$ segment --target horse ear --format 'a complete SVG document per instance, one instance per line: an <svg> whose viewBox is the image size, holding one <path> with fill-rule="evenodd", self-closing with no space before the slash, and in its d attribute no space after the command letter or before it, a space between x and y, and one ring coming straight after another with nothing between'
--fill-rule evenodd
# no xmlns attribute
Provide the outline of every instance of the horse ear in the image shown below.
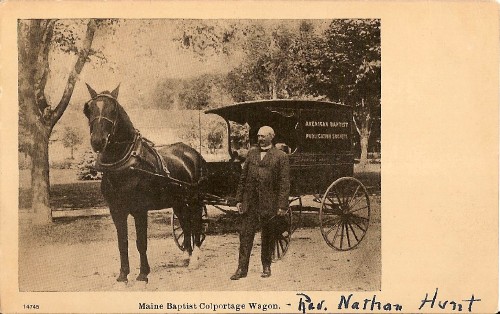
<svg viewBox="0 0 500 314"><path fill-rule="evenodd" d="M118 84L118 86L111 92L111 96L116 99L118 98L119 88L120 88L120 84Z"/></svg>
<svg viewBox="0 0 500 314"><path fill-rule="evenodd" d="M95 98L97 96L97 92L90 87L89 84L86 83L87 88L91 96L91 98Z"/></svg>

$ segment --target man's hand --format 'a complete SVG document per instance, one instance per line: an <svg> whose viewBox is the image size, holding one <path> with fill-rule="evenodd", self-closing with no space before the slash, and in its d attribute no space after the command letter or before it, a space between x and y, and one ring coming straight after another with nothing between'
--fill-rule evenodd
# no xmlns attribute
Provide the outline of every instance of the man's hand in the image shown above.
<svg viewBox="0 0 500 314"><path fill-rule="evenodd" d="M242 214L246 212L243 210L242 203L240 202L239 201L236 205L237 208L239 213Z"/></svg>
<svg viewBox="0 0 500 314"><path fill-rule="evenodd" d="M279 208L281 209L278 209L278 216L285 216L287 212L287 210L283 209Z"/></svg>

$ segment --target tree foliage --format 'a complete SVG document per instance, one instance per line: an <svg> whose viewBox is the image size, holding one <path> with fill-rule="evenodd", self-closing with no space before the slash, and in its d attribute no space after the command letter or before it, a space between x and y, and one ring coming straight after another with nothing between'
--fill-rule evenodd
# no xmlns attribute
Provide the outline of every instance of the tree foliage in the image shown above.
<svg viewBox="0 0 500 314"><path fill-rule="evenodd" d="M172 109L176 109L179 101L179 92L182 86L182 81L179 79L166 78L159 80L157 84L152 93L152 97L151 101L144 105L146 108L159 109L163 109L167 110Z"/></svg>
<svg viewBox="0 0 500 314"><path fill-rule="evenodd" d="M315 96L326 96L328 99L353 106L356 129L360 137L361 151L361 163L367 163L367 148L374 117L380 114L381 81L381 53L380 30L380 20L370 19L341 19L332 21L325 33L323 38L318 38L312 41L310 48L311 55L303 60L302 67L310 88Z"/></svg>
<svg viewBox="0 0 500 314"><path fill-rule="evenodd" d="M352 105L358 103L362 99L380 99L380 71L381 67L380 30L380 21L363 19L353 20L342 19L333 21L325 32L324 37L312 42L310 58L306 59L302 66L307 76L312 90L317 94L326 95L329 99Z"/></svg>
<svg viewBox="0 0 500 314"><path fill-rule="evenodd" d="M288 23L257 24L252 27L243 44L244 58L241 64L228 74L228 89L235 100L240 101L259 99L284 99L304 96L308 92L304 89L305 83L300 67L300 57L304 47L302 39L301 23L288 21Z"/></svg>

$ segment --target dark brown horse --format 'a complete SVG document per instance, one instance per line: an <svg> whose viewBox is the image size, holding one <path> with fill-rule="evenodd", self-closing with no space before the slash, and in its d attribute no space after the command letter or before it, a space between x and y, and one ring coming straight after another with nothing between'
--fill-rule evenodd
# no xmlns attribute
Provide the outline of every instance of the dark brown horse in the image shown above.
<svg viewBox="0 0 500 314"><path fill-rule="evenodd" d="M117 281L126 282L130 271L128 253L128 240L127 219L130 214L134 217L137 237L136 243L140 256L140 273L136 280L148 282L147 276L150 272L147 256L147 211L172 207L180 222L184 235L184 246L189 254L191 264L195 264L193 249L201 245L202 215L202 200L200 199L198 187L202 180L205 169L205 161L197 151L181 142L155 150L150 142L143 138L134 127L129 117L117 100L119 87L110 92L97 93L87 84L91 98L84 106L84 112L89 121L92 148L98 155L95 168L103 172L101 191L108 205L117 233L121 265Z"/></svg>

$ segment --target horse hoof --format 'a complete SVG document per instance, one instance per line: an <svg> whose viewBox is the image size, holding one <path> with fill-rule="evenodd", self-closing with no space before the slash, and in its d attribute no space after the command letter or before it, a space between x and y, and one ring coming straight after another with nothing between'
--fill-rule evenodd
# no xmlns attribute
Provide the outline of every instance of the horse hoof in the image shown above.
<svg viewBox="0 0 500 314"><path fill-rule="evenodd" d="M116 281L119 282L124 282L125 284L128 283L127 275L124 275L120 274L119 277L117 277Z"/></svg>
<svg viewBox="0 0 500 314"><path fill-rule="evenodd" d="M186 250L184 254L183 253L182 262L183 266L188 266L190 261L190 256L188 252Z"/></svg>
<svg viewBox="0 0 500 314"><path fill-rule="evenodd" d="M201 257L201 251L198 247L198 249L193 250L191 257L190 257L188 269L190 269L190 270L199 268Z"/></svg>
<svg viewBox="0 0 500 314"><path fill-rule="evenodd" d="M136 279L137 281L141 281L146 283L146 284L148 283L148 279L146 274L139 274L137 278Z"/></svg>

